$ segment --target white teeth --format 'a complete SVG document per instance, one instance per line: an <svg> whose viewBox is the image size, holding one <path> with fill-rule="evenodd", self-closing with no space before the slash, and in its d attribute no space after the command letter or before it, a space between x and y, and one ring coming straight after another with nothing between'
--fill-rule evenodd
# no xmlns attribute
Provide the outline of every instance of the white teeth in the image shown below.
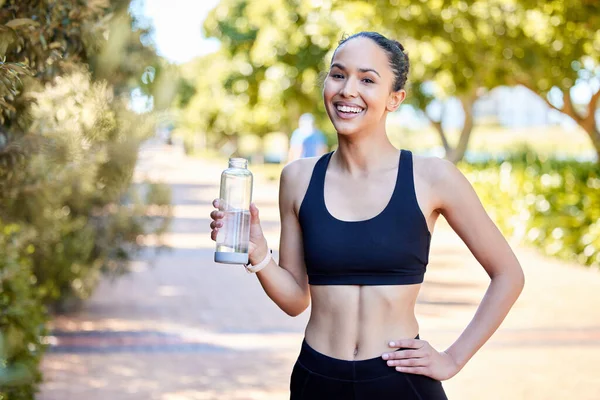
<svg viewBox="0 0 600 400"><path fill-rule="evenodd" d="M362 109L355 107L351 107L342 105L338 105L337 108L339 111L344 112L360 113L362 110Z"/></svg>

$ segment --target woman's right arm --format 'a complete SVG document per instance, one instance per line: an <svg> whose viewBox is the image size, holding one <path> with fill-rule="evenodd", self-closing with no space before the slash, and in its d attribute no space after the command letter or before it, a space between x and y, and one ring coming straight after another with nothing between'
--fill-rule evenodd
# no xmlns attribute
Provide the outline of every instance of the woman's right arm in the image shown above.
<svg viewBox="0 0 600 400"><path fill-rule="evenodd" d="M281 225L281 230L279 256L279 266L272 260L269 265L257 273L257 277L268 296L286 313L291 316L296 316L302 313L310 304L310 294L304 259L301 229L294 207L294 199L297 193L298 187L296 178L301 162L293 162L284 167L281 174L279 193L279 205ZM265 247L257 251L256 262L260 262L266 254L267 248L265 239Z"/></svg>
<svg viewBox="0 0 600 400"><path fill-rule="evenodd" d="M279 258L279 266L273 258L266 267L256 273L261 285L269 297L285 312L291 316L296 316L302 313L310 303L310 295L304 259L301 229L294 206L294 199L297 195L299 186L296 178L300 175L302 159L287 165L282 169L279 192L279 205L281 225L281 230ZM264 259L268 251L268 246L260 225L259 213L257 207L252 203L250 207L251 219L249 259L252 264L258 264ZM219 220L223 214L215 211L210 214L213 220L211 238L215 241L219 228L223 225ZM218 207L218 199L213 204Z"/></svg>

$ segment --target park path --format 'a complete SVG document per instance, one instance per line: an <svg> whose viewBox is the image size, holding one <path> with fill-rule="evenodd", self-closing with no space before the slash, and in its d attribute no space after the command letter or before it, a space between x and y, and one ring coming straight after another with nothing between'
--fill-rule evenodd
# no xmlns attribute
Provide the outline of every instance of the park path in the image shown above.
<svg viewBox="0 0 600 400"><path fill-rule="evenodd" d="M286 399L290 373L299 349L309 311L295 318L288 317L267 298L255 276L249 275L240 267L215 264L212 260L214 244L209 237L209 215L212 198L217 197L220 172L225 166L213 161L185 157L179 148L151 141L142 148L135 179L159 179L172 185L176 217L167 239L173 250L155 254L151 249L132 263L132 272L114 282L104 281L81 311L54 319L51 324L50 349L42 363L45 380L37 399L46 400L119 400L123 399L166 400ZM514 247L526 273L526 288L502 327L456 377L443 384L452 400L522 399L600 399L598 368L600 361L600 272L542 257L533 250ZM487 287L488 278L466 247L447 225L440 221L433 236L430 264L417 306L421 337L440 350L451 343L471 319ZM254 200L261 210L261 220L270 245L278 249L277 183L256 177Z"/></svg>

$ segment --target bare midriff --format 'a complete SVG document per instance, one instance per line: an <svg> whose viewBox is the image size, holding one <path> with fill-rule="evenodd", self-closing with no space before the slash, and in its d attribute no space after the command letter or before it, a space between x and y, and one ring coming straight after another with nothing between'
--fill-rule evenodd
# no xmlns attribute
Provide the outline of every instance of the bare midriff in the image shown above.
<svg viewBox="0 0 600 400"><path fill-rule="evenodd" d="M378 285L370 286L348 285L310 285L311 297L311 314L305 333L306 342L317 351L334 358L353 361L379 357L385 352L394 351L388 344L392 340L414 338L420 331L414 312L415 305L421 284L412 285Z"/></svg>

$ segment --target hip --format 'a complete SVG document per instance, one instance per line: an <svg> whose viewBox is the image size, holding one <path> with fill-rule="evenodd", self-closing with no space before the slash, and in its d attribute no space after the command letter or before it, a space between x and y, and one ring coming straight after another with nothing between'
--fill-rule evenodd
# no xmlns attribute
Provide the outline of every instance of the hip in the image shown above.
<svg viewBox="0 0 600 400"><path fill-rule="evenodd" d="M300 353L294 366L290 380L290 388L291 400L350 399L360 400L387 399L397 399L416 400L420 399L437 400L447 399L441 382L426 376L399 372L390 366L380 357L361 360L346 360L335 358L320 352L309 345L305 338L302 343Z"/></svg>

